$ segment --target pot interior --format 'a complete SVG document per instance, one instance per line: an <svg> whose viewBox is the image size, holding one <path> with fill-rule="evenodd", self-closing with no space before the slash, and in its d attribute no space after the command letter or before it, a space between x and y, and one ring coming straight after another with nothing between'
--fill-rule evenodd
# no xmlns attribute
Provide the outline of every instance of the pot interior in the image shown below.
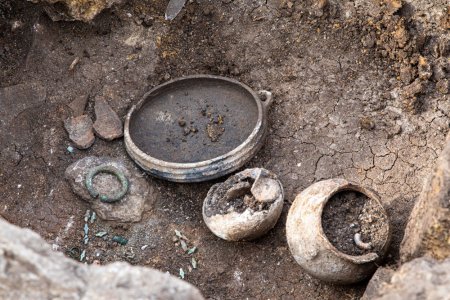
<svg viewBox="0 0 450 300"><path fill-rule="evenodd" d="M147 96L143 103L132 115L130 119L129 128L131 138L137 147L150 156L167 162L184 163L192 163L208 160L223 155L239 146L249 137L258 122L258 106L251 92L239 84L215 77L196 77L178 80L157 88Z"/></svg>
<svg viewBox="0 0 450 300"><path fill-rule="evenodd" d="M322 212L321 218L323 231L329 242L339 251L351 256L359 256L371 253L376 253L381 257L385 249L385 245L389 237L389 221L384 209L376 200L359 191L345 189L338 192L331 196L325 205ZM361 238L354 238L358 234Z"/></svg>

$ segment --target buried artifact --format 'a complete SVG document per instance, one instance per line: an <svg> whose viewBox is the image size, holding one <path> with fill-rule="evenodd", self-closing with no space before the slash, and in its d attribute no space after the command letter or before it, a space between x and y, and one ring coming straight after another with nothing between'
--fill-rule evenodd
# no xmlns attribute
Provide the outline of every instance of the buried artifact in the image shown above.
<svg viewBox="0 0 450 300"><path fill-rule="evenodd" d="M284 198L284 192L281 183L273 173L267 170L260 168L247 169L228 178L225 182L216 184L211 187L203 204L203 219L210 230L217 236L223 239L231 241L251 240L260 237L274 227L281 214Z"/></svg>
<svg viewBox="0 0 450 300"><path fill-rule="evenodd" d="M299 194L294 201L289 211L286 224L286 234L290 250L294 257L301 267L311 275L324 281L340 284L348 284L361 281L373 273L385 254L389 245L391 235L388 217L377 194L370 190L352 183L344 179L331 179L318 182L310 186Z"/></svg>
<svg viewBox="0 0 450 300"><path fill-rule="evenodd" d="M151 175L164 179L177 182L198 182L214 179L230 173L242 166L261 148L267 129L267 112L272 101L272 94L267 91L259 92L264 96L264 100L247 86L235 80L217 76L205 75L196 75L181 78L165 83L151 90L135 105L130 109L125 122L124 138L127 151L133 160Z"/></svg>

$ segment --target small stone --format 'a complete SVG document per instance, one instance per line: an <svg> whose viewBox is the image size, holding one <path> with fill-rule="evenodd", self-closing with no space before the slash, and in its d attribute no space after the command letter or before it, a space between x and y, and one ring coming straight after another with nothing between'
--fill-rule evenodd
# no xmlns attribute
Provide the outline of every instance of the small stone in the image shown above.
<svg viewBox="0 0 450 300"><path fill-rule="evenodd" d="M367 130L371 130L375 128L375 123L371 117L362 117L360 120L361 129L362 128Z"/></svg>
<svg viewBox="0 0 450 300"><path fill-rule="evenodd" d="M145 16L142 21L145 27L150 27L152 26L154 22L154 18L150 16Z"/></svg>
<svg viewBox="0 0 450 300"><path fill-rule="evenodd" d="M404 66L400 68L400 79L404 84L408 84L412 82L415 76L415 70L410 66Z"/></svg>
<svg viewBox="0 0 450 300"><path fill-rule="evenodd" d="M375 46L376 40L376 36L374 32L370 32L370 33L363 37L361 43L362 41L363 46L367 48L373 48Z"/></svg>
<svg viewBox="0 0 450 300"><path fill-rule="evenodd" d="M396 41L399 48L404 48L406 45L409 39L409 35L407 29L406 30L405 26L398 26L398 27L392 34L393 37L395 41Z"/></svg>
<svg viewBox="0 0 450 300"><path fill-rule="evenodd" d="M231 74L236 76L240 74L240 72L239 68L235 67L231 69Z"/></svg>
<svg viewBox="0 0 450 300"><path fill-rule="evenodd" d="M449 15L448 10L447 8L447 13L444 13L441 18L439 24L440 25L442 29L449 30L450 28L450 13Z"/></svg>
<svg viewBox="0 0 450 300"><path fill-rule="evenodd" d="M97 135L103 139L110 141L123 136L123 126L122 122L118 116L114 111L104 99L98 98L95 103L95 110L96 120L93 127Z"/></svg>
<svg viewBox="0 0 450 300"><path fill-rule="evenodd" d="M444 94L448 94L449 92L449 83L448 79L442 79L436 84L436 88L440 93Z"/></svg>
<svg viewBox="0 0 450 300"><path fill-rule="evenodd" d="M89 96L90 95L84 95L76 97L68 106L72 111L72 115L75 117L77 117L83 114L84 114L85 109Z"/></svg>
<svg viewBox="0 0 450 300"><path fill-rule="evenodd" d="M403 5L401 0L385 0L387 7L387 13L392 15L393 14L399 10L402 6Z"/></svg>
<svg viewBox="0 0 450 300"><path fill-rule="evenodd" d="M324 11L328 3L328 1L326 0L314 0L312 7L311 6L312 12L315 16L320 17L324 14Z"/></svg>
<svg viewBox="0 0 450 300"><path fill-rule="evenodd" d="M439 45L439 52L440 56L445 58L449 55L450 51L450 37L447 35L443 35L440 39L438 43ZM448 10L447 13L447 15L450 19L450 14Z"/></svg>
<svg viewBox="0 0 450 300"><path fill-rule="evenodd" d="M252 11L251 13L251 17L254 22L260 21L266 19L270 12L269 8L265 5L262 5Z"/></svg>
<svg viewBox="0 0 450 300"><path fill-rule="evenodd" d="M419 58L418 69L419 78L423 80L427 80L431 77L432 73L431 65L430 65L425 57L420 56Z"/></svg>
<svg viewBox="0 0 450 300"><path fill-rule="evenodd" d="M404 87L403 90L403 95L406 97L412 97L417 95L423 92L424 88L425 88L422 82L418 79L417 78L414 82L409 85Z"/></svg>
<svg viewBox="0 0 450 300"><path fill-rule="evenodd" d="M178 123L180 127L184 127L186 125L186 121L182 118L181 117L178 121Z"/></svg>
<svg viewBox="0 0 450 300"><path fill-rule="evenodd" d="M80 115L82 116L68 118L64 123L65 128L69 135L70 140L75 144L77 148L82 149L86 149L90 147L94 143L95 139L92 121L89 116L85 115Z"/></svg>
<svg viewBox="0 0 450 300"><path fill-rule="evenodd" d="M11 26L11 31L13 31L13 32L23 27L24 24L22 24L24 23L18 20L17 20L13 22Z"/></svg>
<svg viewBox="0 0 450 300"><path fill-rule="evenodd" d="M212 15L212 10L210 6L205 6L203 10L203 14L204 16L208 16Z"/></svg>
<svg viewBox="0 0 450 300"><path fill-rule="evenodd" d="M400 125L397 124L389 128L388 129L388 136L386 136L390 139L397 135L399 135L402 131L402 129Z"/></svg>
<svg viewBox="0 0 450 300"><path fill-rule="evenodd" d="M433 66L432 76L431 79L436 82L447 77L448 70L450 70L450 61L444 58L440 58L436 60Z"/></svg>

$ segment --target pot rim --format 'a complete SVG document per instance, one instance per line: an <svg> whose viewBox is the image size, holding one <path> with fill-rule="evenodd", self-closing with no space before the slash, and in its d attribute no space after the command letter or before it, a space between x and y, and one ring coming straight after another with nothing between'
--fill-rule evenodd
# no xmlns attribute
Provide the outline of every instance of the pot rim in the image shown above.
<svg viewBox="0 0 450 300"><path fill-rule="evenodd" d="M190 169L208 166L209 165L229 159L238 154L248 146L258 134L262 128L262 125L265 117L266 109L258 95L248 86L234 79L213 75L197 74L199 75L190 75L174 79L166 82L153 88L142 97L137 104L133 105L127 114L125 121L124 132L124 139L127 146L127 150L130 148L142 159L152 164L166 168L183 169ZM258 110L258 118L255 127L248 137L237 147L226 153L214 158L202 161L190 163L179 163L161 160L149 155L140 149L133 141L130 134L129 126L130 120L134 112L140 109L141 107L153 93L169 85L190 79L211 79L225 81L229 83L235 84L243 88L252 95L254 101L256 102Z"/></svg>
<svg viewBox="0 0 450 300"><path fill-rule="evenodd" d="M372 262L382 257L375 252L370 252L366 254L360 255L352 255L346 254L338 249L331 243L326 235L323 230L322 219L323 209L328 202L332 197L338 193L346 191L356 191L361 193L373 200L381 207L387 217L387 214L384 207L381 202L380 197L373 191L350 181L345 180L346 182L339 186L322 201L320 205L320 209L319 213L320 217L320 223L319 234L323 237L328 248L332 252L339 257L345 260L350 261L357 264L361 264L365 263ZM390 240L391 229L390 227L389 218L387 218L388 235L384 242L382 249L384 249L389 244Z"/></svg>

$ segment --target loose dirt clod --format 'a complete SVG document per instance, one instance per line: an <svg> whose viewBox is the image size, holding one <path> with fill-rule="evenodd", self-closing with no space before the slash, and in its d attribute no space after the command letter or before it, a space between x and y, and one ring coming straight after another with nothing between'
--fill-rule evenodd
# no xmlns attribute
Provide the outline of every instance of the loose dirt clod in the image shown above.
<svg viewBox="0 0 450 300"><path fill-rule="evenodd" d="M332 197L325 206L322 215L322 226L325 234L329 240L338 250L350 255L360 255L371 252L380 253L386 241L388 234L387 218L379 206L374 200L359 192L345 191L337 194Z"/></svg>
<svg viewBox="0 0 450 300"><path fill-rule="evenodd" d="M209 121L207 125L206 131L208 136L212 142L216 142L225 131L225 129L222 125L224 122L224 116L220 115L221 114L215 115L208 113Z"/></svg>

